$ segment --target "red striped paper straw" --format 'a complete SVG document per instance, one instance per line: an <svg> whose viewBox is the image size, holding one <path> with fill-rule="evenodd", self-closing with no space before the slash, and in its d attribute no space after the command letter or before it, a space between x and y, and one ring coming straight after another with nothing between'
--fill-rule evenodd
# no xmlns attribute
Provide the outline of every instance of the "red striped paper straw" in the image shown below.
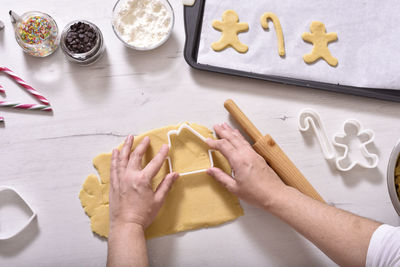
<svg viewBox="0 0 400 267"><path fill-rule="evenodd" d="M5 93L4 87L0 85L0 93Z"/></svg>
<svg viewBox="0 0 400 267"><path fill-rule="evenodd" d="M10 77L23 87L32 95L41 102L45 105L50 105L49 101L42 95L36 90L19 77L12 71L6 67L0 67L0 72L3 72L10 76Z"/></svg>
<svg viewBox="0 0 400 267"><path fill-rule="evenodd" d="M47 105L31 104L23 104L15 102L4 101L0 101L0 107L7 107L19 109L32 110L51 111L53 111L52 110L51 106Z"/></svg>

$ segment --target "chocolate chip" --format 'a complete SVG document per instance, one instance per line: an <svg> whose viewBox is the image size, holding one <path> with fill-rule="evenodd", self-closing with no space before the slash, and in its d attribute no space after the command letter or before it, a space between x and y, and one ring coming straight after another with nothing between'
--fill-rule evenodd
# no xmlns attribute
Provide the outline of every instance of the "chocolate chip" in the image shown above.
<svg viewBox="0 0 400 267"><path fill-rule="evenodd" d="M88 52L93 49L96 44L97 34L94 28L88 24L82 22L78 22L72 25L71 25L64 41L66 45L67 49L74 53L83 53Z"/></svg>

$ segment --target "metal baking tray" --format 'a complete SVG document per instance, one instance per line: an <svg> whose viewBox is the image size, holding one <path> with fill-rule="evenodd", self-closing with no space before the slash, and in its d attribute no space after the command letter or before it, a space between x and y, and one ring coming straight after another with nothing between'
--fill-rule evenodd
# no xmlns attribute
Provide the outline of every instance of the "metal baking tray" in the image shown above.
<svg viewBox="0 0 400 267"><path fill-rule="evenodd" d="M281 76L259 74L231 69L197 63L197 57L202 24L205 0L197 0L193 6L184 6L184 17L186 38L184 50L184 57L188 64L195 69L251 78L274 82L291 85L300 86L348 94L368 97L391 101L400 102L400 90L393 90L373 88L366 88L349 86L319 82L308 80L298 79Z"/></svg>

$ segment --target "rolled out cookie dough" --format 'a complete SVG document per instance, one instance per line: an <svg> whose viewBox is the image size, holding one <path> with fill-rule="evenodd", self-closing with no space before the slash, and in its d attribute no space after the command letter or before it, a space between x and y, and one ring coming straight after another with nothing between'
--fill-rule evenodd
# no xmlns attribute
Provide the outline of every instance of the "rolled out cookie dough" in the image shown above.
<svg viewBox="0 0 400 267"><path fill-rule="evenodd" d="M230 193L211 177L205 173L198 173L181 177L176 181L168 195L164 204L157 217L145 232L147 239L189 230L218 225L233 220L242 215L243 211L237 198ZM111 153L101 154L94 158L93 163L99 174L100 180L93 174L89 175L83 184L79 197L83 208L90 218L92 231L101 236L108 237L109 229L109 180ZM174 171L182 173L189 170L207 168L209 164L207 148L199 139L188 131L182 131L180 135L171 140L170 156L174 163ZM136 137L133 146L133 150L145 136L149 136L151 140L150 146L143 160L143 165L147 164L155 155L163 144L168 144L167 131L178 129L180 125L169 126L153 130ZM230 174L231 170L227 160L218 152L213 152L214 165ZM154 190L169 171L167 162L165 162L160 171L152 181L152 186ZM214 138L212 133L208 128L195 124L189 125L205 137Z"/></svg>

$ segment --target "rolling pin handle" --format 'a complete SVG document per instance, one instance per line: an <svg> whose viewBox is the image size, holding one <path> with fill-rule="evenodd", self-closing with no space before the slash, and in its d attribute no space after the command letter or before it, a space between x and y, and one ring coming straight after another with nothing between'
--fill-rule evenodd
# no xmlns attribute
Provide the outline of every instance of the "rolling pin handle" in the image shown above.
<svg viewBox="0 0 400 267"><path fill-rule="evenodd" d="M225 101L224 106L228 111L231 115L239 124L253 141L257 143L258 139L262 138L263 136L261 133L255 126L240 109L235 103L233 100L229 99Z"/></svg>

